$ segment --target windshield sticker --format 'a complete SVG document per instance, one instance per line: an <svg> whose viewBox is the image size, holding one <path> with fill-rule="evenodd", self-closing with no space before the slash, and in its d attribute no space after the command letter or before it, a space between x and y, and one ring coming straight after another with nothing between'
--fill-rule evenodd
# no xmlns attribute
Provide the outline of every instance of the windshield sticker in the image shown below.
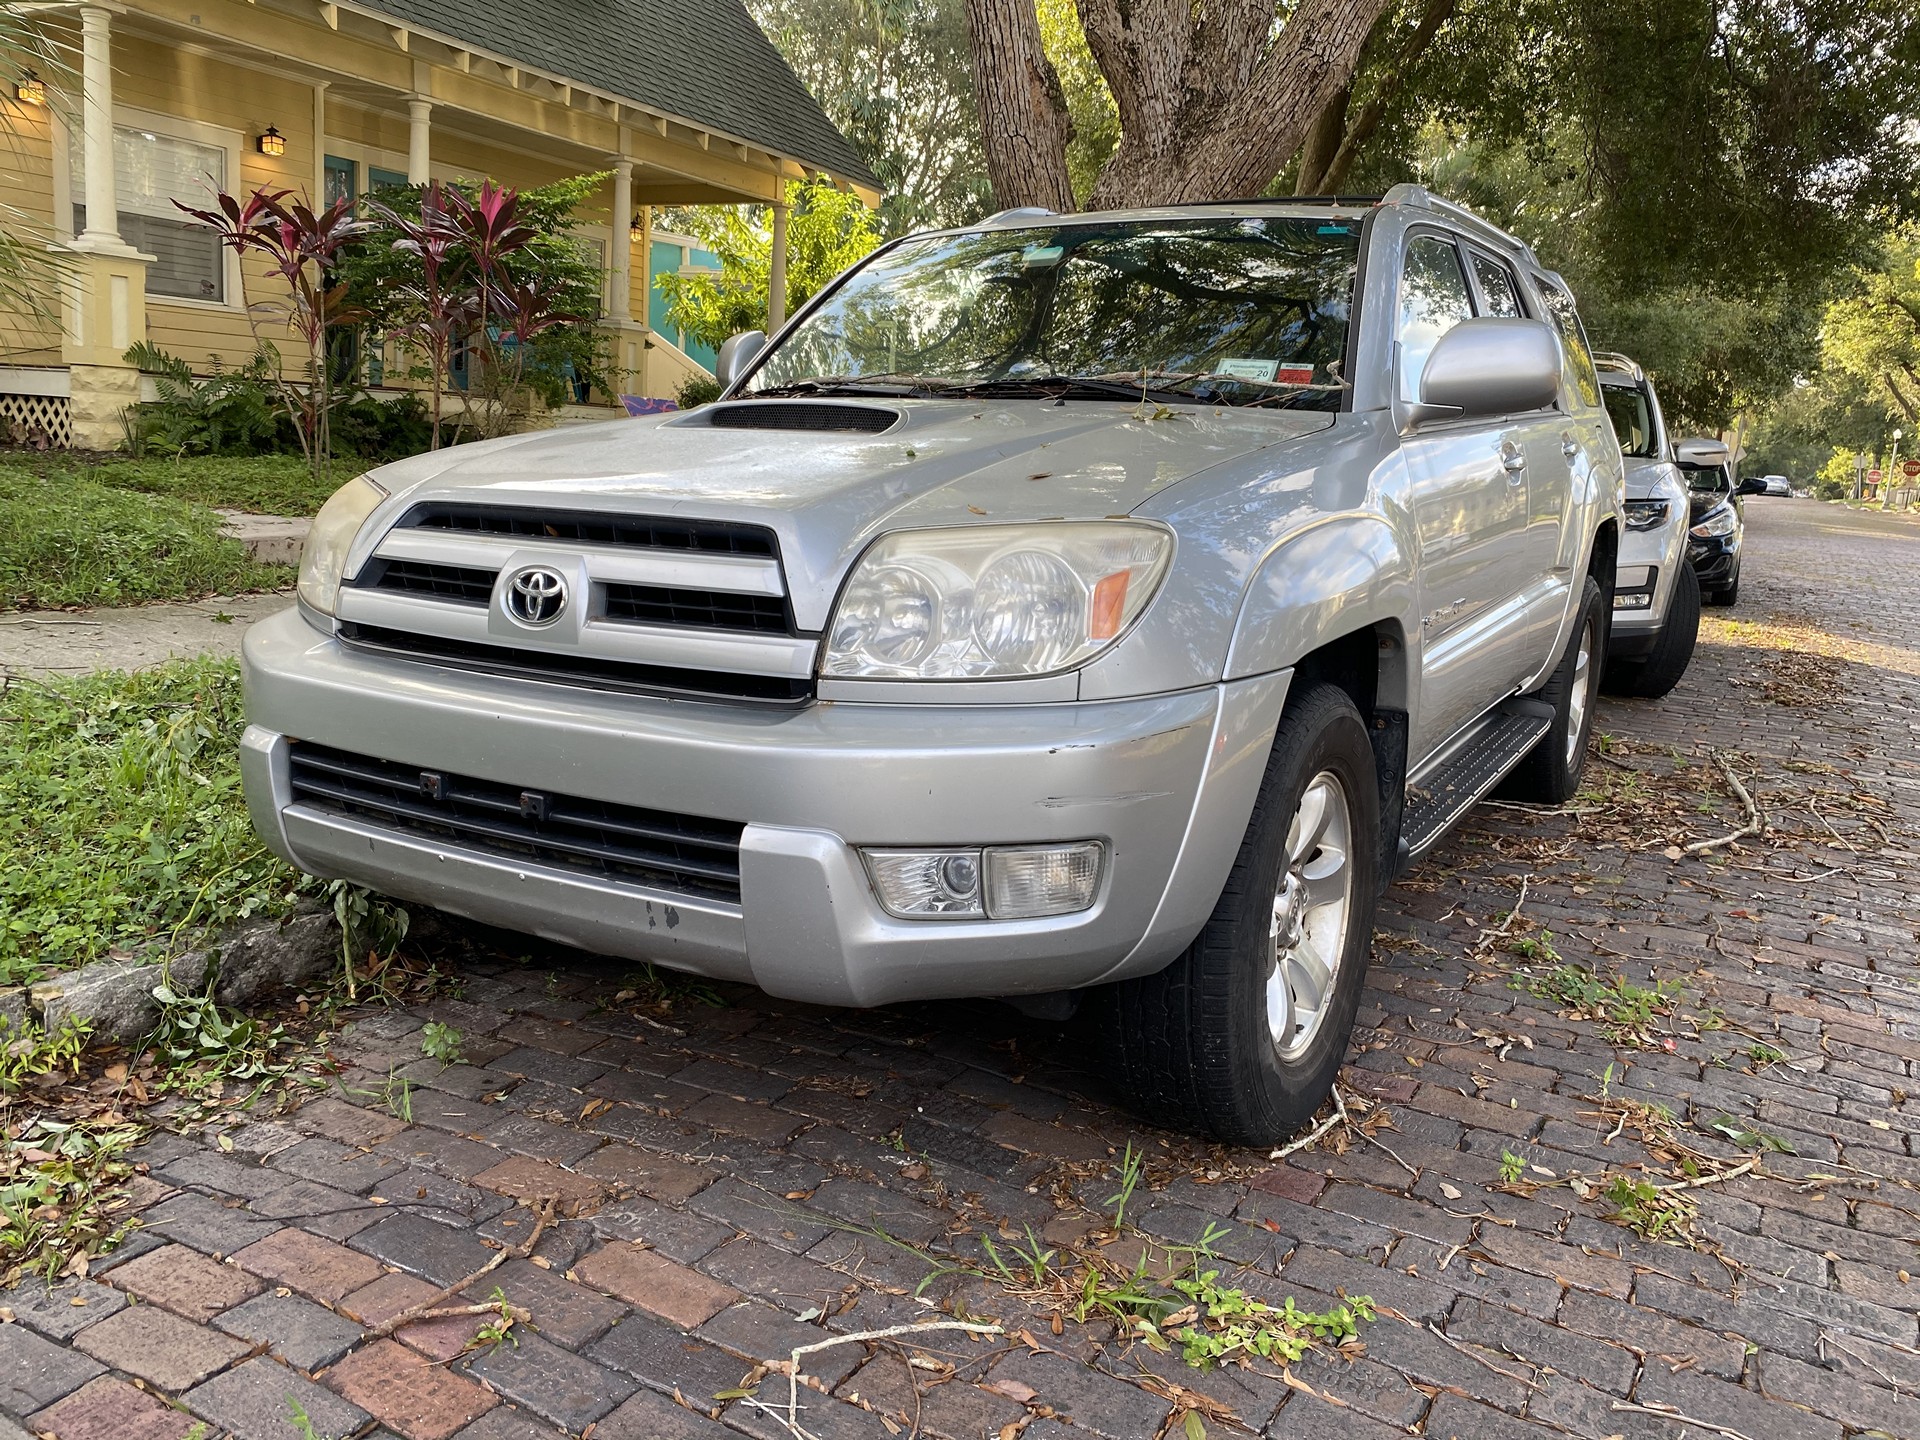
<svg viewBox="0 0 1920 1440"><path fill-rule="evenodd" d="M1313 384L1315 380L1315 366L1308 364L1277 366L1272 378L1283 384L1304 386Z"/></svg>
<svg viewBox="0 0 1920 1440"><path fill-rule="evenodd" d="M1027 267L1037 267L1050 266L1058 263L1064 253L1064 247L1060 245L1030 246L1021 253L1021 263Z"/></svg>
<svg viewBox="0 0 1920 1440"><path fill-rule="evenodd" d="M1217 365L1214 374L1230 378L1266 382L1273 382L1279 362L1272 360L1262 360L1250 358L1222 358Z"/></svg>

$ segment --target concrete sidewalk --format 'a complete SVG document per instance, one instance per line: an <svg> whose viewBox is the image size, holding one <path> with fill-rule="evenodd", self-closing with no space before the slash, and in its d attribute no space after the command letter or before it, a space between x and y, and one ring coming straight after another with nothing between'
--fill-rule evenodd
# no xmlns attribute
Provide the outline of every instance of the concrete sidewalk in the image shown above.
<svg viewBox="0 0 1920 1440"><path fill-rule="evenodd" d="M175 658L202 655L236 655L247 626L292 604L291 590L238 596L216 596L193 602L69 611L37 611L0 615L0 675L38 676L83 674L106 669L136 670Z"/></svg>

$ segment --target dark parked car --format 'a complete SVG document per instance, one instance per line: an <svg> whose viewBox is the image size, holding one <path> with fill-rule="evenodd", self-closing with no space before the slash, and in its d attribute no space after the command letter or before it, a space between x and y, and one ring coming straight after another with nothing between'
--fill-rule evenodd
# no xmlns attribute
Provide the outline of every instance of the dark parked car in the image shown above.
<svg viewBox="0 0 1920 1440"><path fill-rule="evenodd" d="M1705 604L1729 607L1737 602L1740 583L1744 526L1743 496L1761 492L1765 483L1757 477L1736 482L1728 446L1718 440L1699 438L1682 442L1675 450L1675 459L1688 486L1690 518L1688 556L1699 581Z"/></svg>

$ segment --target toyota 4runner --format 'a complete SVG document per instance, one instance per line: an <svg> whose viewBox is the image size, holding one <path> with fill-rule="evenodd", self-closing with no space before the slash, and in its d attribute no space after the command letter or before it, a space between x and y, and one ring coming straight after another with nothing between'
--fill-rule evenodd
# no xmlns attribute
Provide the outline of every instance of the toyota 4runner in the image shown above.
<svg viewBox="0 0 1920 1440"><path fill-rule="evenodd" d="M1461 209L1404 185L1378 201L1282 200L1063 216L1025 210L888 244L824 289L773 338L735 337L722 357L723 399L686 412L420 454L349 482L314 522L296 606L247 634L244 779L258 829L295 866L525 932L834 1006L995 995L1046 1009L1084 991L1111 1042L1113 1070L1151 1117L1235 1142L1269 1143L1309 1117L1333 1082L1359 1002L1378 892L1488 792L1563 802L1580 777L1610 618L1623 464L1571 296L1524 245Z"/></svg>

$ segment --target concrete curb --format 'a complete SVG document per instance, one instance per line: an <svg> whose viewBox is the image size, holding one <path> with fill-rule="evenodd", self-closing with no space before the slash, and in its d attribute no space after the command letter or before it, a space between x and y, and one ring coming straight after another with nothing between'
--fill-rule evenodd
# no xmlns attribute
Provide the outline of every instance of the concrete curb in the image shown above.
<svg viewBox="0 0 1920 1440"><path fill-rule="evenodd" d="M340 961L339 931L331 912L308 912L283 920L251 920L229 930L212 946L175 957L170 964L133 959L105 959L33 984L0 989L0 1016L8 1021L8 1034L17 1036L24 1025L34 1024L52 1032L71 1019L91 1025L90 1040L97 1044L133 1044L152 1032L162 1010L152 991L163 984L181 993L199 993L211 980L218 1002L239 1008L310 986Z"/></svg>

